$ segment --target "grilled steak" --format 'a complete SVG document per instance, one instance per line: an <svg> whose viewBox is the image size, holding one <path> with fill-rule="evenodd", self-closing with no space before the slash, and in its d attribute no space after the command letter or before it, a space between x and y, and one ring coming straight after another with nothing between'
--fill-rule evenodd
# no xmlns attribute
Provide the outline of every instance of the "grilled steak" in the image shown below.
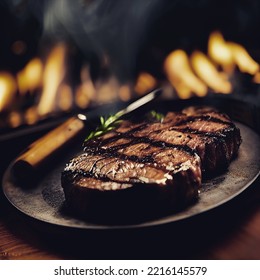
<svg viewBox="0 0 260 280"><path fill-rule="evenodd" d="M202 171L208 175L225 170L228 166L230 162L237 154L241 141L240 131L232 122L228 116L219 112L212 108L206 107L188 107L180 113L169 112L162 123L148 124L144 130L135 132L133 136L140 137L150 135L147 137L154 139L177 145L186 145L193 150L200 156L202 165Z"/></svg>
<svg viewBox="0 0 260 280"><path fill-rule="evenodd" d="M105 218L111 217L115 220L121 220L122 215L127 223L132 217L135 221L137 217L145 218L170 211L179 209L197 199L202 177L202 172L213 173L227 168L231 160L237 153L241 140L239 131L227 116L211 108L198 108L190 107L178 113L169 112L162 122L152 122L147 120L139 123L125 121L116 129L102 136L85 143L84 153L72 159L65 168L62 174L62 184L68 205L77 212L88 217Z"/></svg>

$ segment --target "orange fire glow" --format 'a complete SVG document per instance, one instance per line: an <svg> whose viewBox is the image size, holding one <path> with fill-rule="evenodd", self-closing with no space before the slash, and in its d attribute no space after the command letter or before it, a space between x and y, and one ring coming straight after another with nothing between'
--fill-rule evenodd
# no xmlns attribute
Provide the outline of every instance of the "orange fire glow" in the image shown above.
<svg viewBox="0 0 260 280"><path fill-rule="evenodd" d="M215 31L210 34L208 44L208 54L210 58L211 59L218 65L222 66L222 68L226 70L225 71L229 72L233 71L234 67L234 63L231 50L224 39L224 38L220 32Z"/></svg>
<svg viewBox="0 0 260 280"><path fill-rule="evenodd" d="M245 49L245 48L240 45L235 43L229 42L228 45L232 53L232 56L234 61L238 67L241 72L247 73L253 75L259 70L259 66L257 62L255 62Z"/></svg>
<svg viewBox="0 0 260 280"><path fill-rule="evenodd" d="M87 107L91 101L95 99L95 97L96 91L90 76L89 68L88 66L84 66L81 70L81 83L77 88L75 94L75 102L78 107L83 109Z"/></svg>
<svg viewBox="0 0 260 280"><path fill-rule="evenodd" d="M60 110L61 109L63 111L68 111L71 109L73 102L73 94L72 89L68 84L62 83L59 87L57 94L57 104Z"/></svg>
<svg viewBox="0 0 260 280"><path fill-rule="evenodd" d="M231 84L228 80L226 76L219 72L218 71L212 62L208 59L206 55L201 52L197 51L195 51L191 56L191 64L195 72L201 80L205 82L210 88L217 92L224 93L230 93L232 88Z"/></svg>
<svg viewBox="0 0 260 280"><path fill-rule="evenodd" d="M118 93L120 85L118 79L117 81L116 77L111 77L104 82L104 81L100 81L96 83L96 102L100 103L100 104L112 102L117 100L118 98Z"/></svg>
<svg viewBox="0 0 260 280"><path fill-rule="evenodd" d="M214 32L209 36L208 49L208 53L211 59L221 66L227 71L234 68L236 64L240 71L253 75L258 71L259 67L258 63L254 61L252 57L249 54L244 47L236 43L232 42L227 42L219 32Z"/></svg>
<svg viewBox="0 0 260 280"><path fill-rule="evenodd" d="M26 123L31 125L36 123L37 122L39 118L38 111L36 106L33 106L29 108L25 111L24 118Z"/></svg>
<svg viewBox="0 0 260 280"><path fill-rule="evenodd" d="M169 81L175 89L180 98L188 98L194 94L198 96L205 96L209 89L219 93L231 93L232 89L232 85L229 79L235 69L236 65L240 71L254 76L253 82L260 82L259 65L249 54L244 47L236 43L230 42L226 42L221 33L217 32L213 32L209 37L208 46L208 56L199 51L194 51L190 57L182 50L175 50L168 55L165 61L165 72ZM223 72L218 70L219 67L222 68Z"/></svg>
<svg viewBox="0 0 260 280"><path fill-rule="evenodd" d="M119 98L123 101L129 101L131 97L131 89L129 85L124 85L120 86L120 87L118 91Z"/></svg>
<svg viewBox="0 0 260 280"><path fill-rule="evenodd" d="M21 125L23 120L22 115L20 112L16 111L11 111L9 114L8 119L7 121L10 126L10 127L15 128Z"/></svg>
<svg viewBox="0 0 260 280"><path fill-rule="evenodd" d="M189 59L186 53L182 50L173 51L167 58L164 65L166 73L170 82L171 82L178 92L181 98L189 98L192 92L196 93L199 96L205 96L207 92L207 88L204 82L201 81L193 72L190 66Z"/></svg>
<svg viewBox="0 0 260 280"><path fill-rule="evenodd" d="M30 92L32 92L38 88L42 85L42 81L43 65L40 59L38 58L34 58L26 65L24 69L17 74L17 79L18 87L19 91L22 95L29 91Z"/></svg>
<svg viewBox="0 0 260 280"><path fill-rule="evenodd" d="M64 77L65 73L65 64L66 46L63 44L57 44L51 52L48 57L43 73L43 89L39 103L38 108L38 112L40 116L44 116L50 113L55 109L55 105L56 95L59 87Z"/></svg>
<svg viewBox="0 0 260 280"><path fill-rule="evenodd" d="M254 75L253 80L253 82L257 84L260 84L260 72L258 72Z"/></svg>
<svg viewBox="0 0 260 280"><path fill-rule="evenodd" d="M135 91L136 92L141 95L156 87L157 83L157 81L150 73L144 72L142 72L138 75L134 89Z"/></svg>
<svg viewBox="0 0 260 280"><path fill-rule="evenodd" d="M13 76L10 74L6 72L1 72L0 75L0 112L8 108L11 104L15 96L16 88L16 82Z"/></svg>
<svg viewBox="0 0 260 280"><path fill-rule="evenodd" d="M133 96L133 87L136 94L141 95L158 86L160 81L148 72L141 72L138 76L135 84L129 84L121 85L118 80L114 77L99 81L94 84L91 78L89 66L87 65L82 67L80 75L80 84L72 87L66 79L66 65L67 48L65 44L61 43L53 47L44 63L41 58L34 58L29 61L22 70L15 75L5 72L0 72L0 113L4 112L4 115L9 126L14 128L24 124L33 124L53 112L58 111L68 112L74 106L81 109L85 109L93 102L96 104L112 102L119 99L125 101L130 100ZM183 50L179 49L172 51L166 58L164 62L164 70L170 84L168 87L172 94L172 86L179 98L186 99L194 96L204 97L210 91L227 94L232 92L231 76L235 74L235 68L242 72L252 75L253 82L260 84L260 73L259 64L254 60L243 46L233 42L226 41L220 32L212 32L209 37L207 54L197 50L192 52L190 56ZM28 103L22 109L14 102L17 97L21 103L28 97L28 92L34 99L34 104ZM15 54L20 55L26 46L17 41L12 48ZM9 115L5 115L7 111ZM39 100L38 104L35 103Z"/></svg>

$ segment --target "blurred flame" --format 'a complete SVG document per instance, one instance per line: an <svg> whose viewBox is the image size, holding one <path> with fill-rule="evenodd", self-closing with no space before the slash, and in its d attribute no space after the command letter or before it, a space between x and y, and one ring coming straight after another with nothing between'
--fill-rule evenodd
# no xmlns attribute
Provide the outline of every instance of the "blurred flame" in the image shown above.
<svg viewBox="0 0 260 280"><path fill-rule="evenodd" d="M10 74L6 72L1 72L0 75L0 112L6 109L10 106L15 95L16 89L16 82L13 76Z"/></svg>
<svg viewBox="0 0 260 280"><path fill-rule="evenodd" d="M244 47L236 43L232 42L226 42L220 32L212 32L209 38L208 47L208 53L210 58L218 64L222 66L227 72L229 69L233 69L236 64L240 71L253 75L258 71L259 67L258 63L253 60Z"/></svg>
<svg viewBox="0 0 260 280"><path fill-rule="evenodd" d="M229 71L234 69L234 64L231 50L225 41L221 33L216 31L210 34L208 44L208 54L211 59L218 64L223 67L226 71L231 72Z"/></svg>
<svg viewBox="0 0 260 280"><path fill-rule="evenodd" d="M177 92L180 98L185 99L190 98L192 95L192 91L189 86L179 79L177 79L173 78L172 80L172 84L174 85Z"/></svg>
<svg viewBox="0 0 260 280"><path fill-rule="evenodd" d="M236 64L241 72L244 72L253 75L259 70L259 66L257 62L255 62L245 49L245 48L240 45L235 43L229 42L228 45L232 53L233 59Z"/></svg>
<svg viewBox="0 0 260 280"><path fill-rule="evenodd" d="M60 85L57 96L58 96L57 100L58 106L62 111L66 111L70 110L73 104L73 95L72 88L67 84L64 83Z"/></svg>
<svg viewBox="0 0 260 280"><path fill-rule="evenodd" d="M65 74L65 63L66 47L63 43L56 45L49 55L43 72L43 91L39 103L38 108L38 112L40 116L46 115L54 110L57 90L63 79Z"/></svg>
<svg viewBox="0 0 260 280"><path fill-rule="evenodd" d="M76 89L75 96L75 102L78 107L83 109L87 107L89 105L90 101L94 99L96 92L96 91L90 76L89 68L88 66L84 66L81 70L81 85Z"/></svg>
<svg viewBox="0 0 260 280"><path fill-rule="evenodd" d="M22 116L20 112L16 111L13 111L9 113L8 120L9 125L13 128L15 128L21 125L22 123Z"/></svg>
<svg viewBox="0 0 260 280"><path fill-rule="evenodd" d="M16 127L24 123L29 124L34 124L41 118L56 110L69 111L74 105L84 110L93 100L97 103L105 103L120 99L124 101L130 100L132 96L132 87L137 94L141 95L158 86L158 81L154 76L147 72L141 72L138 76L135 85L121 85L118 80L114 77L98 81L94 87L88 66L83 67L80 74L81 82L75 89L70 85L65 82L65 61L67 53L67 49L65 44L61 43L53 47L48 56L45 63L39 58L34 58L28 62L26 66L15 76L6 72L0 72L0 113L3 111L10 111L6 119L11 127ZM166 58L164 64L164 68L166 76L180 98L184 99L189 98L195 95L202 97L206 95L209 88L213 91L226 94L232 92L232 85L229 79L234 71L236 67L242 72L248 73L253 76L253 81L260 84L260 72L259 65L250 55L244 47L236 43L226 41L220 32L215 31L210 34L208 44L208 54L206 55L199 51L194 51L189 57L184 50L179 49L171 52ZM37 93L34 100L39 100L38 105L35 104L31 105L31 98L27 104L21 103L26 106L20 111L18 107L11 105L18 91L19 102L27 101L27 93ZM14 53L19 55L26 51L26 44L21 41L16 41L11 47Z"/></svg>
<svg viewBox="0 0 260 280"><path fill-rule="evenodd" d="M253 79L253 82L259 84L260 84L260 72L258 72L254 75Z"/></svg>
<svg viewBox="0 0 260 280"><path fill-rule="evenodd" d="M78 107L82 109L86 108L89 105L90 101L88 94L88 86L84 84L81 84L81 85L77 87L75 94L75 101Z"/></svg>
<svg viewBox="0 0 260 280"><path fill-rule="evenodd" d="M232 89L231 83L227 80L227 77L225 77L219 72L217 70L213 63L208 59L206 55L201 52L197 51L195 51L191 56L191 63L194 70L198 76L203 81L211 88L215 91L217 92L224 93L230 93Z"/></svg>
<svg viewBox="0 0 260 280"><path fill-rule="evenodd" d="M131 96L131 89L129 85L124 85L120 86L120 87L118 91L119 98L123 101L125 101L125 102L130 100Z"/></svg>
<svg viewBox="0 0 260 280"><path fill-rule="evenodd" d="M107 103L112 102L118 99L118 93L120 85L118 80L116 77L112 76L112 77L105 81L100 81L96 83L96 101L101 104L103 103Z"/></svg>
<svg viewBox="0 0 260 280"><path fill-rule="evenodd" d="M157 83L157 80L150 74L146 72L141 72L138 76L136 81L135 88L134 87L135 92L136 92L141 95L156 87Z"/></svg>
<svg viewBox="0 0 260 280"><path fill-rule="evenodd" d="M43 66L41 60L38 58L34 58L26 65L24 69L17 74L17 80L19 92L22 94L24 94L29 91L31 92L35 90L41 86L42 84L42 80Z"/></svg>
<svg viewBox="0 0 260 280"><path fill-rule="evenodd" d="M194 92L199 96L205 96L207 92L207 86L200 80L196 77L192 70L190 66L189 59L186 53L182 50L176 50L169 54L165 61L164 67L169 80L176 88L179 94L180 98L186 98L190 97L190 92ZM187 90L189 87L190 91Z"/></svg>
<svg viewBox="0 0 260 280"><path fill-rule="evenodd" d="M37 108L38 107L34 106L29 108L25 111L25 114L24 119L25 117L25 122L30 125L34 124L38 121L39 117Z"/></svg>
<svg viewBox="0 0 260 280"><path fill-rule="evenodd" d="M249 54L244 47L236 43L230 42L226 42L221 33L216 31L210 34L208 44L208 57L200 51L194 51L190 57L182 50L176 50L170 53L165 59L164 68L169 81L175 89L180 98L188 98L194 94L201 97L206 95L209 88L220 93L231 93L232 89L232 85L228 78L237 66L241 72L244 72L254 76L253 81L259 83L260 83L260 74L259 65ZM219 66L223 69L224 72L217 71Z"/></svg>

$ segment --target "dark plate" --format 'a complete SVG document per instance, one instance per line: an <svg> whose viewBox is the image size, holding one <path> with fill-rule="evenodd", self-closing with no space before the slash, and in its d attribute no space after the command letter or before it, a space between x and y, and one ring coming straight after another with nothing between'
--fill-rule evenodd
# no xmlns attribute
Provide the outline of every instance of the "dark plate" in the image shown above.
<svg viewBox="0 0 260 280"><path fill-rule="evenodd" d="M88 222L68 214L64 205L64 196L60 182L60 174L65 165L68 160L80 151L80 144L65 155L60 157L59 161L53 167L42 179L41 181L32 188L26 188L13 181L10 170L12 165L6 170L3 180L3 190L6 197L13 206L26 215L36 220L64 227L84 229L134 228L151 226L169 223L184 219L202 213L225 203L238 195L251 185L258 176L260 172L260 140L259 136L254 130L243 124L236 122L236 125L240 128L243 141L240 148L238 157L232 162L227 172L213 178L204 182L198 202L182 211L174 214L136 224L118 225L109 225L98 223ZM166 107L163 102L161 105L168 110L169 102Z"/></svg>

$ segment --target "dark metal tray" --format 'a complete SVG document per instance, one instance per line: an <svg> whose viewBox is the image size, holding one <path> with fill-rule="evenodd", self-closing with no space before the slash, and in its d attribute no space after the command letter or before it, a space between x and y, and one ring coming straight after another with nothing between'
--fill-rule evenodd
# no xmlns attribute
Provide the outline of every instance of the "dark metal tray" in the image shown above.
<svg viewBox="0 0 260 280"><path fill-rule="evenodd" d="M80 151L80 144L59 158L58 162L53 167L33 188L26 188L22 187L12 179L11 172L11 164L6 171L3 178L3 191L10 203L22 213L32 218L42 222L58 226L82 229L95 229L138 228L170 223L191 217L209 210L229 201L242 192L251 185L258 176L260 172L260 137L254 130L243 124L236 122L236 125L240 128L243 141L240 148L238 157L232 162L229 168L226 172L211 179L204 181L198 202L182 211L174 214L135 224L113 225L108 225L104 223L95 223L82 220L70 214L66 211L64 206L65 202L63 191L60 182L60 174L66 163L73 156ZM168 101L168 106L162 105L167 110L170 105Z"/></svg>

